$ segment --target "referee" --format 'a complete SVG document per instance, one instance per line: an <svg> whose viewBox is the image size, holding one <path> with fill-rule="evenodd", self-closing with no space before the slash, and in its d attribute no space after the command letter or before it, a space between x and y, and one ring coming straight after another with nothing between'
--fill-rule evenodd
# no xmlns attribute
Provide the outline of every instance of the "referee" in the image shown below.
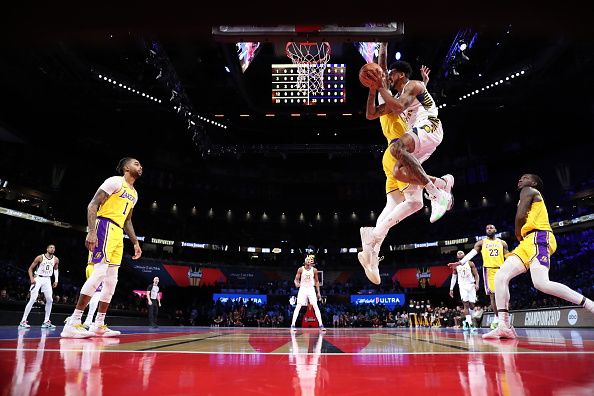
<svg viewBox="0 0 594 396"><path fill-rule="evenodd" d="M161 301L159 295L159 285L158 287L159 280L158 276L153 278L153 283L148 285L147 289L148 311L149 321L149 325L153 328L158 328L157 322L158 314L158 310L161 305Z"/></svg>

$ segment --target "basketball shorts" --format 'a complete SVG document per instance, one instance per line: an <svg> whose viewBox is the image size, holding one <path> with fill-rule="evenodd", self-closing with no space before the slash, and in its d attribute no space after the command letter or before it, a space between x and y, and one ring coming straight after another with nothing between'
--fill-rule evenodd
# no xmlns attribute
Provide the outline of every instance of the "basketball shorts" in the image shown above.
<svg viewBox="0 0 594 396"><path fill-rule="evenodd" d="M467 302L475 303L477 301L476 290L474 284L462 285L459 284L459 290L462 301Z"/></svg>
<svg viewBox="0 0 594 396"><path fill-rule="evenodd" d="M415 142L415 150L413 154L421 164L428 159L436 149L443 139L443 130L441 122L439 122L436 127L431 124L415 126L410 130L406 132L412 136Z"/></svg>
<svg viewBox="0 0 594 396"><path fill-rule="evenodd" d="M395 157L390 153L390 146L388 146L384 153L382 161L383 169L386 176L386 194L396 190L403 191L409 186L409 183L405 183L395 179L393 174L395 165L397 161Z"/></svg>
<svg viewBox="0 0 594 396"><path fill-rule="evenodd" d="M35 276L35 283L31 285L30 289L31 295L37 296L40 291L47 296L53 296L51 277L39 276Z"/></svg>
<svg viewBox="0 0 594 396"><path fill-rule="evenodd" d="M112 221L106 218L101 217L96 220L96 225L98 244L94 251L89 253L88 263L106 263L111 266L120 265L123 254L123 229Z"/></svg>
<svg viewBox="0 0 594 396"><path fill-rule="evenodd" d="M483 267L483 276L485 291L487 295L494 294L495 294L495 275L499 269L499 267Z"/></svg>
<svg viewBox="0 0 594 396"><path fill-rule="evenodd" d="M309 304L308 303L313 305L317 303L317 297L316 292L314 288L300 288L297 297L297 303L300 305L306 306Z"/></svg>
<svg viewBox="0 0 594 396"><path fill-rule="evenodd" d="M535 259L542 265L548 268L550 267L550 256L557 250L557 245L555 237L553 233L549 231L544 231L536 230L527 234L520 243L511 253L517 256L522 262L526 268L530 267L531 262Z"/></svg>

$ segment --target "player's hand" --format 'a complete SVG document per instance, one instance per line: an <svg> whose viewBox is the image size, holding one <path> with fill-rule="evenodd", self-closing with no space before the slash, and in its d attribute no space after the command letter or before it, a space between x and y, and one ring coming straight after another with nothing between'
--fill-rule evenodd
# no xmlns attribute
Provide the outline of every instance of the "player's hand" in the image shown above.
<svg viewBox="0 0 594 396"><path fill-rule="evenodd" d="M317 293L317 297L318 301L321 301L321 294L319 293Z"/></svg>
<svg viewBox="0 0 594 396"><path fill-rule="evenodd" d="M451 290L449 291L449 295L452 299L454 297L453 292L453 290Z"/></svg>
<svg viewBox="0 0 594 396"><path fill-rule="evenodd" d="M454 268L455 268L460 265L460 264L459 260L458 262L452 262L447 264L448 266L449 267L453 269Z"/></svg>
<svg viewBox="0 0 594 396"><path fill-rule="evenodd" d="M135 260L141 257L142 253L142 251L138 242L134 244L134 253L135 253L133 257L131 258Z"/></svg>
<svg viewBox="0 0 594 396"><path fill-rule="evenodd" d="M98 245L96 230L92 230L88 232L85 242L86 248L91 252L93 252Z"/></svg>
<svg viewBox="0 0 594 396"><path fill-rule="evenodd" d="M430 70L427 66L423 65L422 65L420 69L421 74L423 83L424 83L426 87L429 81L429 76Z"/></svg>
<svg viewBox="0 0 594 396"><path fill-rule="evenodd" d="M54 282L52 286L54 288L56 288L58 284L58 282Z"/></svg>
<svg viewBox="0 0 594 396"><path fill-rule="evenodd" d="M150 300L148 300L148 304L149 306L152 305L152 301Z"/></svg>
<svg viewBox="0 0 594 396"><path fill-rule="evenodd" d="M477 290L479 290L479 285L477 284L475 284L475 290L479 291Z"/></svg>
<svg viewBox="0 0 594 396"><path fill-rule="evenodd" d="M159 301L158 306L161 307L161 303Z"/></svg>

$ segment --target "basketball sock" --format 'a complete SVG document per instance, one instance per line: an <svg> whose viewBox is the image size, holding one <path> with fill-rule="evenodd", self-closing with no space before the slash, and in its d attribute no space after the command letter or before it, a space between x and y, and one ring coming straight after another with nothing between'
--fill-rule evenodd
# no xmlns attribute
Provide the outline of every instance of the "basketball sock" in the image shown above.
<svg viewBox="0 0 594 396"><path fill-rule="evenodd" d="M511 327L509 319L509 314L508 310L501 310L501 308L498 312L499 321L499 325L503 325L509 328L510 327Z"/></svg>
<svg viewBox="0 0 594 396"><path fill-rule="evenodd" d="M87 316L84 323L88 325L90 325L93 321L93 317L97 309L99 301L100 293L101 292L96 292L91 299L89 305Z"/></svg>
<svg viewBox="0 0 594 396"><path fill-rule="evenodd" d="M72 315L71 316L68 324L71 325L77 325L81 324L81 319L84 311L83 310L75 309Z"/></svg>
<svg viewBox="0 0 594 396"><path fill-rule="evenodd" d="M435 200L439 196L440 192L436 185L430 181L424 187L427 192L428 193L431 200Z"/></svg>
<svg viewBox="0 0 594 396"><path fill-rule="evenodd" d="M105 319L106 313L104 313L98 312L95 319L94 323L97 325L101 326L104 325L104 321Z"/></svg>
<svg viewBox="0 0 594 396"><path fill-rule="evenodd" d="M469 326L473 324L472 323L471 315L467 315L469 314L465 315L466 319L466 323L467 322Z"/></svg>
<svg viewBox="0 0 594 396"><path fill-rule="evenodd" d="M312 304L316 318L318 321L320 327L323 327L323 323L321 317L321 313L317 303L313 303L315 304Z"/></svg>
<svg viewBox="0 0 594 396"><path fill-rule="evenodd" d="M25 308L25 310L23 314L22 321L26 321L34 303L36 299L31 298L27 304Z"/></svg>
<svg viewBox="0 0 594 396"><path fill-rule="evenodd" d="M49 321L52 308L52 303L51 299L47 299L49 300L46 300L45 311L45 315L44 322L45 322Z"/></svg>
<svg viewBox="0 0 594 396"><path fill-rule="evenodd" d="M301 305L297 304L295 310L293 314L291 326L295 326L296 321L300 311L301 307Z"/></svg>

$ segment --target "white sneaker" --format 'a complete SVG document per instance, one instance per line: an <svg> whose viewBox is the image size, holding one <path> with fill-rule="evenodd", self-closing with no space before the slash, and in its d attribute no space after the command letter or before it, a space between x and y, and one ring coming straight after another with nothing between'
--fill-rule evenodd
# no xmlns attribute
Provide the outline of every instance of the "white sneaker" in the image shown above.
<svg viewBox="0 0 594 396"><path fill-rule="evenodd" d="M66 338L86 338L94 336L95 334L86 330L80 323L75 325L67 324L65 325L63 330L60 335L61 337Z"/></svg>
<svg viewBox="0 0 594 396"><path fill-rule="evenodd" d="M41 325L41 328L55 329L56 327L56 326L52 324L50 320L49 320L45 322Z"/></svg>
<svg viewBox="0 0 594 396"><path fill-rule="evenodd" d="M433 223L440 219L446 212L451 204L452 200L452 195L445 191L441 190L437 190L438 192L436 198L431 200L431 211L430 222Z"/></svg>
<svg viewBox="0 0 594 396"><path fill-rule="evenodd" d="M98 325L94 323L89 327L89 332L93 333L93 336L110 337L118 336L122 334L121 333L120 331L113 330L108 328L108 326L104 324L102 325Z"/></svg>
<svg viewBox="0 0 594 396"><path fill-rule="evenodd" d="M502 338L513 339L518 338L514 328L512 327L508 327L502 324L500 324L497 328L487 333L482 335L482 339L498 339Z"/></svg>
<svg viewBox="0 0 594 396"><path fill-rule="evenodd" d="M21 328L29 328L31 327L28 323L27 321L21 321L18 327Z"/></svg>
<svg viewBox="0 0 594 396"><path fill-rule="evenodd" d="M295 326L291 325L290 330L291 333L296 333L296 331L297 331Z"/></svg>
<svg viewBox="0 0 594 396"><path fill-rule="evenodd" d="M450 202L447 209L448 211L452 209L454 200L453 198L453 194L451 194L451 191L454 185L454 179L453 175L449 174L444 175L440 178L446 181L446 186L444 190L452 195L451 198Z"/></svg>
<svg viewBox="0 0 594 396"><path fill-rule="evenodd" d="M325 333L327 332L326 328L324 326L320 326L319 329L320 332Z"/></svg>

